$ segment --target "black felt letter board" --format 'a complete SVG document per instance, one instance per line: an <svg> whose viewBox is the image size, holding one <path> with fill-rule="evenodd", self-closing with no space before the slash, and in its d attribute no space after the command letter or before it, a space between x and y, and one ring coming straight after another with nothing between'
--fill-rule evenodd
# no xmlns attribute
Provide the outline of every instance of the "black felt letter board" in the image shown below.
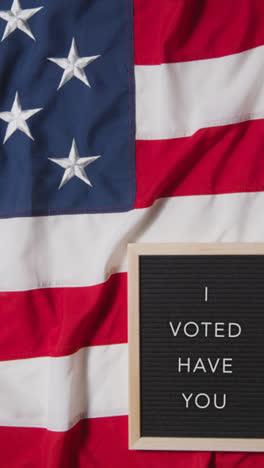
<svg viewBox="0 0 264 468"><path fill-rule="evenodd" d="M140 312L140 410L141 436L152 437L189 437L264 438L264 255L141 255L139 264ZM214 406L215 397L219 406L223 403L223 395L226 395L225 404L221 409ZM179 371L179 357L182 363L189 363ZM187 407L183 394L187 397L191 394ZM193 372L198 359L202 360L197 369ZM223 373L223 359L227 365ZM184 327L188 334L197 336L185 336ZM211 360L211 369L207 359ZM202 367L206 365L206 373Z"/></svg>

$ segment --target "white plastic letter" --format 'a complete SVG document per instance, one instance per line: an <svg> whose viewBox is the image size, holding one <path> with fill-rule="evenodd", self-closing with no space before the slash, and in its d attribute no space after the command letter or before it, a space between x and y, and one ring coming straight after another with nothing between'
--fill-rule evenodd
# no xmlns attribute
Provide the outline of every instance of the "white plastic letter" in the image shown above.
<svg viewBox="0 0 264 468"><path fill-rule="evenodd" d="M232 358L224 358L223 361L223 373L232 373L232 363ZM226 369L229 368L230 368L231 366L231 370ZM231 361L231 362L229 362L227 361Z"/></svg>
<svg viewBox="0 0 264 468"><path fill-rule="evenodd" d="M202 393L198 394L195 398L195 402L196 406L200 409L205 409L209 406L210 402L210 399L208 395L204 393ZM206 399L206 403L203 405L202 405L198 403L198 398L200 397L204 397Z"/></svg>
<svg viewBox="0 0 264 468"><path fill-rule="evenodd" d="M222 322L216 322L215 325L215 337L218 338L220 337L221 338L225 336L224 334L220 334L220 332L224 332L224 323Z"/></svg>
<svg viewBox="0 0 264 468"><path fill-rule="evenodd" d="M206 373L206 369L203 362L202 358L198 358L198 359L195 366L193 370L193 374L194 373L198 370L202 370L205 374Z"/></svg>
<svg viewBox="0 0 264 468"><path fill-rule="evenodd" d="M228 335L230 338L234 338L238 337L241 333L241 327L238 323L234 323L230 322L228 328ZM237 327L238 331L236 333L232 334L232 327Z"/></svg>
<svg viewBox="0 0 264 468"><path fill-rule="evenodd" d="M217 396L218 395L214 394L214 404L215 408L219 409L223 409L226 405L226 394L223 394L223 399L222 406L217 405Z"/></svg>
<svg viewBox="0 0 264 468"><path fill-rule="evenodd" d="M193 394L191 394L193 393L189 394L188 399L184 393L182 393L182 395L185 400L186 404L186 408L189 408L189 401Z"/></svg>
<svg viewBox="0 0 264 468"><path fill-rule="evenodd" d="M199 329L198 325L194 322L189 322L185 324L184 328L184 332L186 336L190 337L194 337L199 333ZM187 327L190 325L195 327L195 332L191 334L187 332Z"/></svg>
<svg viewBox="0 0 264 468"><path fill-rule="evenodd" d="M212 372L212 373L216 373L215 372L218 366L220 359L221 358L217 358L214 365L213 364L210 358L208 358L208 363L210 368Z"/></svg>
<svg viewBox="0 0 264 468"><path fill-rule="evenodd" d="M178 371L180 374L181 370L182 365L183 366L187 366L187 371L189 374L190 370L190 358L187 358L187 362L186 363L182 363L181 360L183 358L179 357L178 360Z"/></svg>
<svg viewBox="0 0 264 468"><path fill-rule="evenodd" d="M213 322L201 322L201 325L204 325L205 333L205 337L209 336L208 335L208 326L213 324L211 323Z"/></svg>
<svg viewBox="0 0 264 468"><path fill-rule="evenodd" d="M181 325L181 322L178 323L176 330L174 328L172 322L169 322L172 332L174 336L177 336L179 330Z"/></svg>

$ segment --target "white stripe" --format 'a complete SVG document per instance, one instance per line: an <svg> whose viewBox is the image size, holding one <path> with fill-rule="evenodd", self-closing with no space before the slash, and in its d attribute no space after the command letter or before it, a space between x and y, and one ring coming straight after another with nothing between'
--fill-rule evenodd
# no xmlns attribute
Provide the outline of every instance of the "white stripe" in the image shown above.
<svg viewBox="0 0 264 468"><path fill-rule="evenodd" d="M128 414L127 361L127 344L114 345L91 347L84 348L70 356L54 358L48 357L0 362L0 425L5 426L30 427L40 427L55 431L66 431L81 419L124 415Z"/></svg>
<svg viewBox="0 0 264 468"><path fill-rule="evenodd" d="M254 119L264 118L264 45L244 52L219 58L187 62L135 67L136 85L136 103L137 139L165 139L189 136L201 128L223 125Z"/></svg>
<svg viewBox="0 0 264 468"><path fill-rule="evenodd" d="M132 211L125 213L114 213L6 219L0 221L0 245L2 246L0 262L0 290L24 290L55 286L71 287L93 285L105 281L111 273L127 270L127 242L251 242L264 240L264 218L261 214L264 206L264 192L258 192L216 195L166 198L156 201L152 207Z"/></svg>

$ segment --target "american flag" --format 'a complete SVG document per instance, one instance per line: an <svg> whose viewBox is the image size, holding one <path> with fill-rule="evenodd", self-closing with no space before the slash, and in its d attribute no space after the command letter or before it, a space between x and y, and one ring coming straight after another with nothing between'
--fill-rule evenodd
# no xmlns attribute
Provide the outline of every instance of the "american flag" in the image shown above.
<svg viewBox="0 0 264 468"><path fill-rule="evenodd" d="M253 468L264 466L263 454L191 452L140 452L128 450L127 329L127 243L132 242L254 242L264 240L264 150L263 127L264 105L264 0L59 0L1 0L0 7L0 244L0 466L4 468L122 468L126 467Z"/></svg>

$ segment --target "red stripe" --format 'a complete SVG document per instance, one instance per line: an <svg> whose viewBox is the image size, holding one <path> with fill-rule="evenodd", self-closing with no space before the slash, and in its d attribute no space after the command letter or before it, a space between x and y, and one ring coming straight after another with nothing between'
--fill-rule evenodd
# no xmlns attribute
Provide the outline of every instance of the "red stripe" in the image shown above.
<svg viewBox="0 0 264 468"><path fill-rule="evenodd" d="M155 64L212 58L237 53L264 44L264 30L263 26L264 4L263 0L239 0L239 2L227 0L134 0L135 55L135 63L139 65Z"/></svg>
<svg viewBox="0 0 264 468"><path fill-rule="evenodd" d="M127 274L114 274L105 283L89 287L77 288L56 288L44 289L22 292L16 292L0 293L0 360L17 359L50 355L51 356L59 356L73 353L83 346L121 343L127 341Z"/></svg>
<svg viewBox="0 0 264 468"><path fill-rule="evenodd" d="M70 430L66 432L51 432L46 430L34 428L22 428L0 427L0 438L4 448L1 452L1 467L16 468L20 467L31 468L117 468L210 468L259 468L264 466L264 454L230 453L186 452L144 451L134 451L128 450L128 433L127 429L128 423L127 416L84 420L80 422Z"/></svg>
<svg viewBox="0 0 264 468"><path fill-rule="evenodd" d="M32 428L16 428L0 427L0 436L3 449L1 453L1 467L16 468L20 467L31 468L120 468L170 468L174 467L181 468L191 467L200 468L213 468L213 465L209 464L210 456L207 452L170 452L132 451L128 450L128 422L127 417L111 417L86 420L82 421L69 431L61 433ZM248 468L245 464L240 468Z"/></svg>
<svg viewBox="0 0 264 468"><path fill-rule="evenodd" d="M142 208L150 205L158 198L174 196L215 194L241 192L264 191L264 120L258 120L220 127L216 127L200 130L191 137L156 141L136 141L137 187L136 208Z"/></svg>

